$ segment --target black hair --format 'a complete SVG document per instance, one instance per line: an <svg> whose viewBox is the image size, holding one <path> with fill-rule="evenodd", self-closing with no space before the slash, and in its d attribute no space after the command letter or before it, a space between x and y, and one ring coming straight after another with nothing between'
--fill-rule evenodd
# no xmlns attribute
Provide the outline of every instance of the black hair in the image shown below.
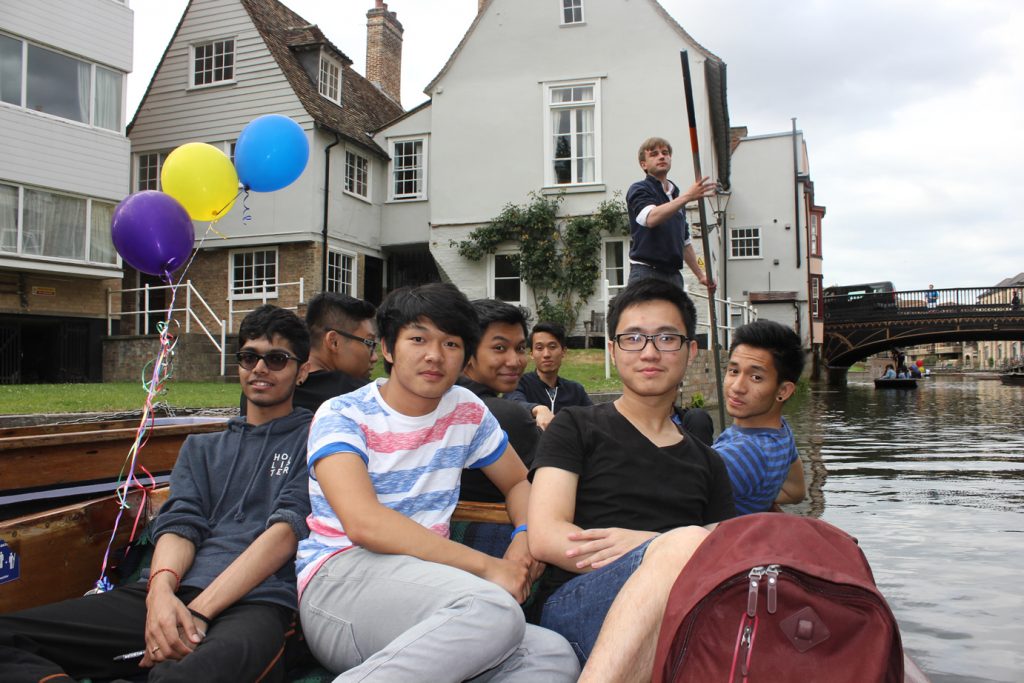
<svg viewBox="0 0 1024 683"><path fill-rule="evenodd" d="M805 360L800 338L791 328L770 320L758 320L739 327L734 332L730 352L730 356L739 345L745 345L770 352L781 383L785 381L796 383L799 379L804 366Z"/></svg>
<svg viewBox="0 0 1024 683"><path fill-rule="evenodd" d="M618 323L623 311L632 306L652 301L665 301L674 305L678 310L685 326L685 334L692 339L695 333L697 315L695 305L685 292L675 284L654 278L646 278L630 284L610 302L607 319L607 328L610 337L616 336Z"/></svg>
<svg viewBox="0 0 1024 683"><path fill-rule="evenodd" d="M239 327L238 345L240 349L249 341L265 338L269 340L278 335L288 341L292 351L299 359L300 363L305 363L308 359L310 347L310 336L305 324L293 311L266 304L246 314Z"/></svg>
<svg viewBox="0 0 1024 683"><path fill-rule="evenodd" d="M521 326L525 338L528 333L526 315L520 307L495 299L475 299L471 303L479 319L479 338L481 338L491 324L502 323ZM475 357L476 350L475 346L469 357Z"/></svg>
<svg viewBox="0 0 1024 683"><path fill-rule="evenodd" d="M401 288L390 293L377 310L376 317L379 337L392 354L401 328L423 319L428 319L439 329L448 334L460 337L463 343L464 353L463 367L475 351L480 337L480 331L477 313L465 295L451 283L432 283L421 286ZM389 373L393 365L384 358L385 370Z"/></svg>
<svg viewBox="0 0 1024 683"><path fill-rule="evenodd" d="M564 327L559 323L548 321L541 321L534 326L529 336L529 344L532 346L535 334L539 332L547 333L553 336L563 348L567 346L566 339L566 332Z"/></svg>
<svg viewBox="0 0 1024 683"><path fill-rule="evenodd" d="M319 347L328 329L338 329L351 333L365 320L374 318L376 309L371 303L348 295L334 292L323 292L313 297L309 302L306 313L306 323L315 347Z"/></svg>

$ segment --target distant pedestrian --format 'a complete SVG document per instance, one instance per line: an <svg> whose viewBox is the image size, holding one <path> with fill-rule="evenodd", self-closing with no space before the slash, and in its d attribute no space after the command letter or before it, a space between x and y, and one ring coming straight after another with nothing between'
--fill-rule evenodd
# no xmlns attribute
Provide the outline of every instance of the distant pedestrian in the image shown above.
<svg viewBox="0 0 1024 683"><path fill-rule="evenodd" d="M717 285L700 265L689 236L684 209L688 202L714 195L716 184L708 177L701 178L683 193L666 177L671 168L672 148L668 141L656 136L643 141L638 153L639 165L646 174L646 178L631 185L626 195L631 233L629 283L646 278L655 278L671 282L684 289L680 270L685 262L711 296Z"/></svg>
<svg viewBox="0 0 1024 683"><path fill-rule="evenodd" d="M929 289L925 294L927 305L928 308L932 309L936 308L938 299L938 292L934 290L934 285L930 284Z"/></svg>
<svg viewBox="0 0 1024 683"><path fill-rule="evenodd" d="M1011 307L1014 311L1020 309L1021 301L1019 291L1014 290L1012 295L1011 302Z"/></svg>

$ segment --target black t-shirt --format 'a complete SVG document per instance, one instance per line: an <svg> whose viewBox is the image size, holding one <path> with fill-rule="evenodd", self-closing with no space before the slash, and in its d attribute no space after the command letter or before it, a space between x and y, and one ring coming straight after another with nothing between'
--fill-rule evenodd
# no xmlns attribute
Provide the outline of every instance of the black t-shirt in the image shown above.
<svg viewBox="0 0 1024 683"><path fill-rule="evenodd" d="M305 408L315 413L323 402L334 397L351 392L365 385L368 380L353 377L345 373L338 371L317 370L309 373L305 381L296 387L293 397L293 406ZM246 415L247 402L243 392L240 401L240 415Z"/></svg>
<svg viewBox="0 0 1024 683"><path fill-rule="evenodd" d="M458 384L470 390L481 399L495 417L501 428L508 435L510 443L525 465L529 469L533 459L540 432L529 410L524 404L498 397L496 393L486 386L462 376L458 379ZM480 469L465 469L462 474L459 500L482 502L504 502L505 498L500 491L486 476Z"/></svg>
<svg viewBox="0 0 1024 683"><path fill-rule="evenodd" d="M615 527L647 531L664 532L678 527L718 522L735 516L731 486L725 465L718 454L683 430L684 440L671 446L657 447L620 414L612 402L588 407L568 407L559 412L542 436L535 453L531 476L541 467L554 467L579 474L573 523L584 529ZM547 593L576 575L553 566L545 574Z"/></svg>

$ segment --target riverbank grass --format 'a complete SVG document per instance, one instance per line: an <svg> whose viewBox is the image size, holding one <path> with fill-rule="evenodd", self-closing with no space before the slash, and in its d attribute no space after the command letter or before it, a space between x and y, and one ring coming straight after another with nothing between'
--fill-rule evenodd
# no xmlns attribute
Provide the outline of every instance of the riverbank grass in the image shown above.
<svg viewBox="0 0 1024 683"><path fill-rule="evenodd" d="M0 385L0 415L49 413L110 412L141 410L147 394L141 383L102 383L98 384L46 384ZM157 396L155 400L177 409L225 408L238 406L240 390L236 382L180 382L168 381L166 392ZM601 349L570 350L561 372L564 377L582 383L590 393L616 392L621 390L621 385L613 368L611 379L604 379L604 359ZM384 376L383 364L379 362L373 377Z"/></svg>

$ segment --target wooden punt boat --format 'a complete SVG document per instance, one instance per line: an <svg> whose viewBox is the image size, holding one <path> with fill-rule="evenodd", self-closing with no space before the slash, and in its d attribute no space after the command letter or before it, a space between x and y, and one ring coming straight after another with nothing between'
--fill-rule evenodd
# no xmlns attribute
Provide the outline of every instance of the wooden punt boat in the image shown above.
<svg viewBox="0 0 1024 683"><path fill-rule="evenodd" d="M113 528L119 505L117 497L112 495L0 522L0 550L12 550L17 556L18 577L6 578L4 566L0 566L0 613L8 612L79 596L93 587ZM122 517L111 555L115 567L130 534L133 518L141 505L140 526L149 523L169 494L169 488L163 485L144 497L137 491L128 495L132 509ZM458 504L453 521L509 523L504 504L462 502ZM904 657L904 683L929 683L928 678L905 652Z"/></svg>
<svg viewBox="0 0 1024 683"><path fill-rule="evenodd" d="M23 514L32 509L41 509L42 500L76 495L106 493L113 491L117 484L117 477L136 438L140 420L134 419L0 429L0 518ZM227 419L222 417L184 417L180 418L157 418L148 433L148 440L139 453L138 463L160 480L166 480L177 458L181 445L188 434L223 430ZM142 469L137 467L137 476L142 477ZM51 508L54 502L50 501L44 505Z"/></svg>
<svg viewBox="0 0 1024 683"><path fill-rule="evenodd" d="M1013 386L1024 386L1024 372L1011 372L1007 373L1000 374L1000 380L1002 384Z"/></svg>
<svg viewBox="0 0 1024 683"><path fill-rule="evenodd" d="M917 385L918 379L914 378L901 378L887 379L878 378L874 379L875 389L916 389Z"/></svg>

